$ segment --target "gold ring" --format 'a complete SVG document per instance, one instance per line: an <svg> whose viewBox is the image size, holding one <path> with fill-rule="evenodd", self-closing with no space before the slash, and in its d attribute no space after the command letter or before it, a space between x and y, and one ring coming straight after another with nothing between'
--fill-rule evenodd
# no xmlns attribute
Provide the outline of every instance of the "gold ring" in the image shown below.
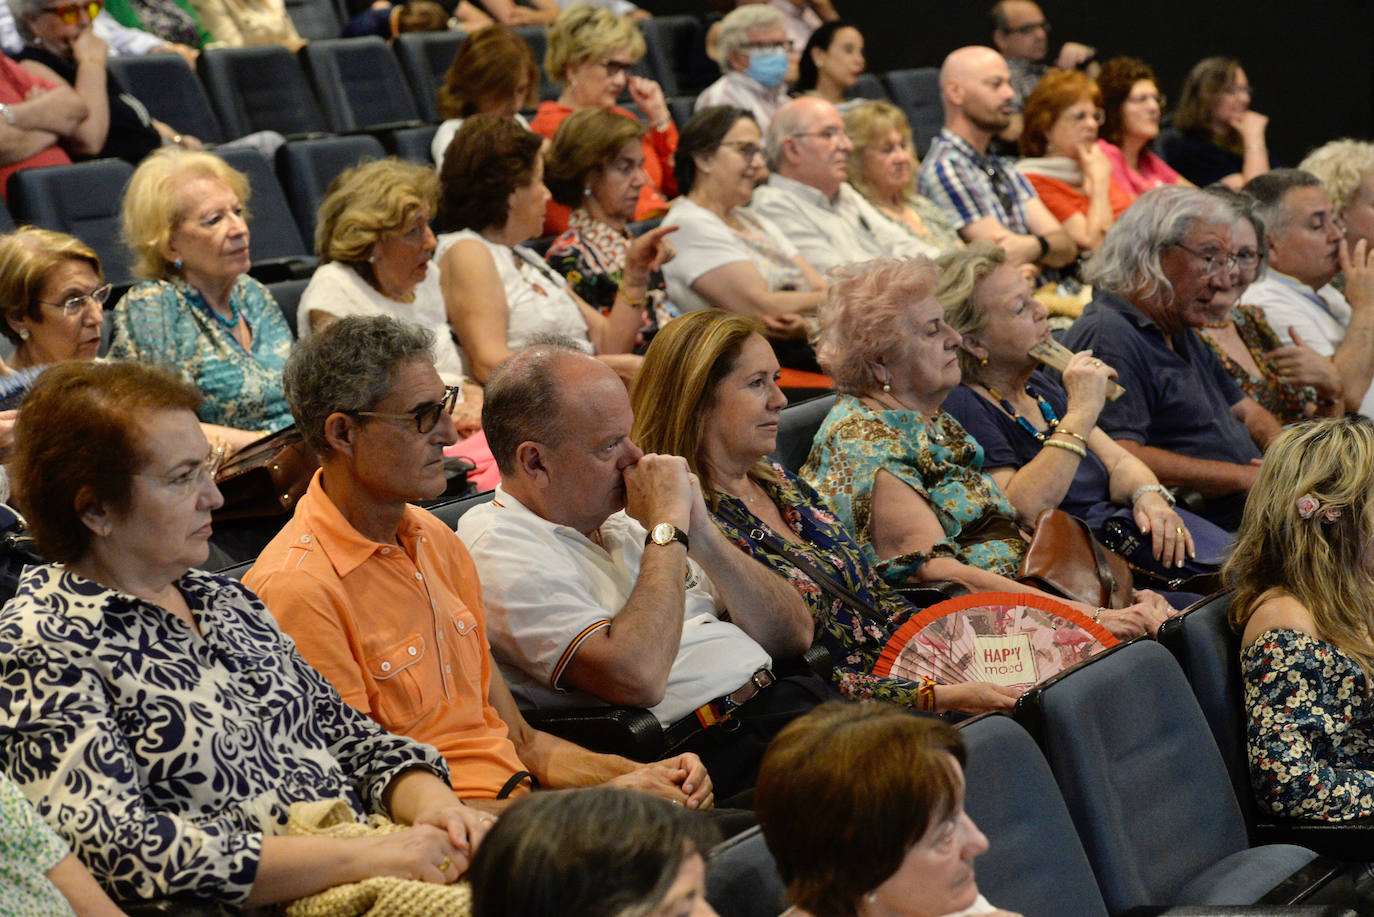
<svg viewBox="0 0 1374 917"><path fill-rule="evenodd" d="M1176 527L1176 534L1182 535L1185 530L1183 526L1180 525Z"/></svg>
<svg viewBox="0 0 1374 917"><path fill-rule="evenodd" d="M1095 359L1093 361L1093 365L1097 367L1099 367L1103 366L1103 365L1102 361Z"/></svg>
<svg viewBox="0 0 1374 917"><path fill-rule="evenodd" d="M447 856L438 864L438 868L441 873L445 873L453 866L451 859Z"/></svg>

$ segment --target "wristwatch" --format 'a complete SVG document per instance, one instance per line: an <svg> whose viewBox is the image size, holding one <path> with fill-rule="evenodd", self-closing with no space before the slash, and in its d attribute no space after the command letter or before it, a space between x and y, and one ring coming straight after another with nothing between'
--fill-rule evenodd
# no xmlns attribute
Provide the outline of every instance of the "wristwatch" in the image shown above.
<svg viewBox="0 0 1374 917"><path fill-rule="evenodd" d="M663 522L654 526L649 532L645 541L646 548L650 543L662 546L668 545L675 541L680 542L686 550L690 548L687 534L669 522Z"/></svg>
<svg viewBox="0 0 1374 917"><path fill-rule="evenodd" d="M11 105L0 103L0 115L9 125L13 126L17 123Z"/></svg>

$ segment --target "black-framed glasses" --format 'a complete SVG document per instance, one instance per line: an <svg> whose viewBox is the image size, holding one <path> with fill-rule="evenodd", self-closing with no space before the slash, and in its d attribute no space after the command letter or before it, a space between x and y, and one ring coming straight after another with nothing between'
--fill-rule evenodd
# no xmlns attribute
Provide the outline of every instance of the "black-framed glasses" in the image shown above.
<svg viewBox="0 0 1374 917"><path fill-rule="evenodd" d="M88 18L93 21L103 9L104 4L103 0L84 0L84 2L76 3L64 3L53 6L42 8L42 12L56 15L62 23L69 26L74 25L78 22L81 13L85 12Z"/></svg>
<svg viewBox="0 0 1374 917"><path fill-rule="evenodd" d="M1002 31L1006 34L1022 36L1030 35L1039 30L1043 30L1048 35L1052 28L1051 24L1047 21L1043 21L1025 24L1014 28L1004 28Z"/></svg>
<svg viewBox="0 0 1374 917"><path fill-rule="evenodd" d="M112 290L112 284L107 283L85 294L75 294L60 302L38 300L39 304L60 308L65 316L70 317L76 316L84 311L89 303L94 303L99 309L103 307Z"/></svg>
<svg viewBox="0 0 1374 917"><path fill-rule="evenodd" d="M1230 272L1236 270L1241 261L1241 257L1230 253L1206 253L1197 251L1181 243L1176 243L1174 246L1183 250L1201 261L1204 266L1204 275L1212 275L1223 271Z"/></svg>
<svg viewBox="0 0 1374 917"><path fill-rule="evenodd" d="M447 386L441 400L421 405L410 412L402 413L395 413L364 411L351 411L345 412L353 416L406 421L413 421L419 434L424 435L432 432L444 412L451 413L462 397L461 386Z"/></svg>
<svg viewBox="0 0 1374 917"><path fill-rule="evenodd" d="M618 75L627 75L631 74L636 64L634 61L629 62L613 60L603 60L600 65L607 71L608 76L613 78Z"/></svg>

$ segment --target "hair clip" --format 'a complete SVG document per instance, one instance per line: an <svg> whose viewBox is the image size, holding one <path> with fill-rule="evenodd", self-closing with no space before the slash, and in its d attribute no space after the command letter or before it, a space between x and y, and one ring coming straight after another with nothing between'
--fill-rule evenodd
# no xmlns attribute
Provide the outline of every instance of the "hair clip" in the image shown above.
<svg viewBox="0 0 1374 917"><path fill-rule="evenodd" d="M1324 509L1318 499L1310 493L1305 493L1296 499L1296 507L1301 518L1305 520L1312 518L1319 509L1322 513L1322 523L1331 524L1337 521L1342 515L1342 509L1337 506L1328 505Z"/></svg>

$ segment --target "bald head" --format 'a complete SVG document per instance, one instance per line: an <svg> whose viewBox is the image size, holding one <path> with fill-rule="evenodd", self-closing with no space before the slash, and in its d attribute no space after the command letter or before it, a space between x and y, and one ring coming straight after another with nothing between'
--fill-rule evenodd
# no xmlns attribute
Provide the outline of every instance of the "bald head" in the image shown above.
<svg viewBox="0 0 1374 917"><path fill-rule="evenodd" d="M943 62L940 73L940 85L947 126L969 139L969 131L990 136L1004 130L1010 122L1014 93L1006 60L995 50L985 46L966 46L951 52Z"/></svg>
<svg viewBox="0 0 1374 917"><path fill-rule="evenodd" d="M820 98L802 97L787 103L774 117L765 136L765 149L770 169L783 176L813 187L832 199L836 195L847 176L848 157L853 147L845 131L843 118L833 104Z"/></svg>
<svg viewBox="0 0 1374 917"><path fill-rule="evenodd" d="M620 386L618 378L607 365L571 347L558 344L540 344L519 351L500 364L494 371L485 388L482 414L483 426L494 458L503 475L513 473L517 449L522 442L533 441L555 446L576 420L570 416L580 405L574 386L585 385L587 381L607 377Z"/></svg>

